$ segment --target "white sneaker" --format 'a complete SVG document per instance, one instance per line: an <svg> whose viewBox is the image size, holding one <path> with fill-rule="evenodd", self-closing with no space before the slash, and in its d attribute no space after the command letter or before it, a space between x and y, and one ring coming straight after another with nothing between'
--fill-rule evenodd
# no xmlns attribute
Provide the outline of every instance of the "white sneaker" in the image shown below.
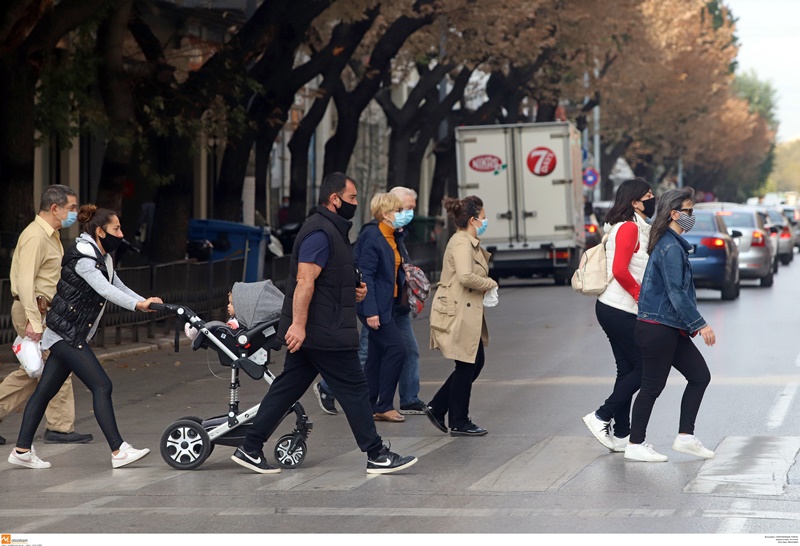
<svg viewBox="0 0 800 546"><path fill-rule="evenodd" d="M624 453L624 458L628 460L646 462L666 462L668 457L657 452L656 452L651 444L634 444L628 443Z"/></svg>
<svg viewBox="0 0 800 546"><path fill-rule="evenodd" d="M623 437L625 438L612 437L614 444L613 452L625 452L629 441L629 436Z"/></svg>
<svg viewBox="0 0 800 546"><path fill-rule="evenodd" d="M609 432L610 428L610 422L604 422L597 418L594 412L592 412L581 418L587 427L594 436L603 446L612 451L614 450L615 445Z"/></svg>
<svg viewBox="0 0 800 546"><path fill-rule="evenodd" d="M42 460L37 456L32 445L30 451L21 454L16 452L16 448L13 448L11 453L8 458L8 463L33 469L44 469L52 467L50 463Z"/></svg>
<svg viewBox="0 0 800 546"><path fill-rule="evenodd" d="M681 440L679 435L675 440L672 446L673 450L707 459L713 458L715 454L714 452L704 447L700 441L700 440L693 436L691 440L685 441Z"/></svg>
<svg viewBox="0 0 800 546"><path fill-rule="evenodd" d="M150 449L136 449L131 446L127 442L123 442L117 454L112 456L112 468L120 468L141 459L150 453Z"/></svg>

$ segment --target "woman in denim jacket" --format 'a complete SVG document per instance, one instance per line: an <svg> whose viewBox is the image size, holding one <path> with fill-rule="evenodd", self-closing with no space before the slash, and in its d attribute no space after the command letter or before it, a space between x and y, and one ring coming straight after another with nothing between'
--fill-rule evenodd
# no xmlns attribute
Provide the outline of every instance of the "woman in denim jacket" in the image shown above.
<svg viewBox="0 0 800 546"><path fill-rule="evenodd" d="M652 445L644 443L647 425L655 402L665 387L670 371L673 366L686 378L687 384L682 399L678 434L672 446L673 450L705 458L713 458L714 452L704 447L694 435L695 420L706 388L710 381L710 372L703 357L690 338L699 332L708 346L714 346L716 335L697 310L696 297L688 254L692 246L680 235L694 226L693 207L693 188L666 191L659 199L658 208L651 229L648 250L650 256L641 286L641 293L638 303L638 319L635 329L635 338L642 351L643 367L641 388L633 406L630 439L624 456L627 460L650 462L665 462L668 457L655 451Z"/></svg>

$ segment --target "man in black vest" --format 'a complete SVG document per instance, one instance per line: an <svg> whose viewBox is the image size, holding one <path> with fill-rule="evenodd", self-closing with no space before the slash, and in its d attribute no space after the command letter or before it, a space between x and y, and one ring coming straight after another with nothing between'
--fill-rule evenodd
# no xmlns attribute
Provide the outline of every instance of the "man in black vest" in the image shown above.
<svg viewBox="0 0 800 546"><path fill-rule="evenodd" d="M319 206L303 225L296 238L291 257L289 278L277 334L288 350L283 371L274 381L264 398L243 443L231 457L234 462L261 474L279 473L280 469L267 464L263 451L264 442L275 430L291 407L308 389L319 373L326 381L345 413L359 448L368 455L367 474L382 474L395 472L409 467L417 462L417 457L398 455L385 446L375 427L366 380L358 358L359 336L357 328L356 303L366 297L367 287L357 279L352 250L348 235L357 205L355 182L342 173L332 173L325 177L320 188Z"/></svg>

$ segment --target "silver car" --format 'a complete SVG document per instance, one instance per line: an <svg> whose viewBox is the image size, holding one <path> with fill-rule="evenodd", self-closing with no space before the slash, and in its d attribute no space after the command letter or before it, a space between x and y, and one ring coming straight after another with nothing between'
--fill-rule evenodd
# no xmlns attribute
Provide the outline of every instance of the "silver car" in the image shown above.
<svg viewBox="0 0 800 546"><path fill-rule="evenodd" d="M789 265L792 261L794 257L794 249L796 242L796 236L792 224L785 215L781 207L778 206L774 207L764 207L769 218L771 227L773 226L777 228L778 257L782 265Z"/></svg>
<svg viewBox="0 0 800 546"><path fill-rule="evenodd" d="M761 287L769 287L773 285L775 270L778 262L777 257L777 237L772 237L772 232L769 227L770 223L765 211L761 208L733 203L713 202L709 203L696 203L694 208L716 211L718 215L722 216L729 232L736 242L739 249L739 270L741 279L759 279Z"/></svg>

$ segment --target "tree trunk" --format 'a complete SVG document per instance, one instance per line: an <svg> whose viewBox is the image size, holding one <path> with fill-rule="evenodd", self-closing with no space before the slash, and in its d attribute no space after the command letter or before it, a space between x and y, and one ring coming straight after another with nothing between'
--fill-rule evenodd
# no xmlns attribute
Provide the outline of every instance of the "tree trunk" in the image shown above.
<svg viewBox="0 0 800 546"><path fill-rule="evenodd" d="M0 179L2 183L2 199L0 199L0 231L5 232L18 233L32 220L37 208L33 202L34 152L35 148L34 131L34 100L37 77L27 65L13 53L0 57L0 104Z"/></svg>
<svg viewBox="0 0 800 546"><path fill-rule="evenodd" d="M98 32L96 49L101 60L98 71L98 80L106 114L109 120L111 136L103 159L97 197L97 205L122 213L122 194L133 152L135 108L131 84L125 71L123 61L123 43L127 34L127 28L134 0L125 0L118 3L116 8L100 26Z"/></svg>
<svg viewBox="0 0 800 546"><path fill-rule="evenodd" d="M609 176L618 159L623 156L633 141L630 137L624 137L622 140L611 146L605 143L601 143L602 156L601 165L604 166L601 181L601 200L612 200L614 197L614 184Z"/></svg>
<svg viewBox="0 0 800 546"><path fill-rule="evenodd" d="M174 178L171 183L158 188L155 199L155 220L152 232L149 260L161 263L184 259L186 252L186 246L188 234L187 227L192 214L193 204L192 200L194 181L191 153L191 141L186 138L171 137L158 140L156 144L165 152L162 157L169 158L161 164L160 169L173 174Z"/></svg>

